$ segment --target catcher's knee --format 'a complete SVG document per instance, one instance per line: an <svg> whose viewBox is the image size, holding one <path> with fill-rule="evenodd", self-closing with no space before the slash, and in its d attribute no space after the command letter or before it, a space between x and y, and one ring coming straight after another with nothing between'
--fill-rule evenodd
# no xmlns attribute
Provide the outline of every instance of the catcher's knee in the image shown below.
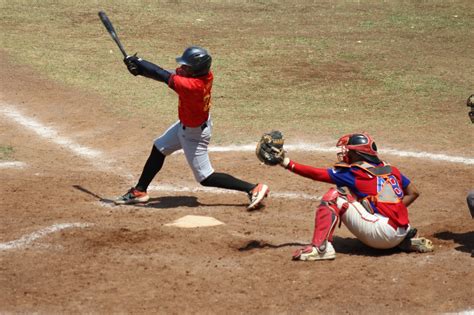
<svg viewBox="0 0 474 315"><path fill-rule="evenodd" d="M342 216L349 206L349 204L355 201L354 197L343 188L339 187L331 187L322 197L321 204L329 207L336 212L339 217ZM342 204L338 205L338 198L345 200Z"/></svg>

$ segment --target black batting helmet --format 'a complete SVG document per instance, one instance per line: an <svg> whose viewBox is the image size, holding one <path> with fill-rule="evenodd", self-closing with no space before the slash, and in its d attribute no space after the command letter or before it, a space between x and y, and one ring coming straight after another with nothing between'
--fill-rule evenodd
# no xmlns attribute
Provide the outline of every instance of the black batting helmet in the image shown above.
<svg viewBox="0 0 474 315"><path fill-rule="evenodd" d="M212 58L206 50L200 47L196 46L193 46L186 48L181 57L176 57L176 63L187 66L191 69L191 75L194 77L202 76L209 73L212 61Z"/></svg>

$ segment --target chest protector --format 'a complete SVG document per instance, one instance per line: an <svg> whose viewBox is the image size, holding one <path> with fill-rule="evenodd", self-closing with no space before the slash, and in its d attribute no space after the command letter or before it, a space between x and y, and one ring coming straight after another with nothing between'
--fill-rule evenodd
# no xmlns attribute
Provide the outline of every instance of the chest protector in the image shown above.
<svg viewBox="0 0 474 315"><path fill-rule="evenodd" d="M404 195L403 191L396 177L392 173L392 168L389 164L382 162L383 165L379 166L374 166L371 164L364 161L359 161L352 164L342 163L336 163L335 167L349 168L354 167L364 171L370 177L375 177L377 185L377 194L368 196L359 201L371 212L373 213L373 209L368 201L377 206L378 203L400 203Z"/></svg>

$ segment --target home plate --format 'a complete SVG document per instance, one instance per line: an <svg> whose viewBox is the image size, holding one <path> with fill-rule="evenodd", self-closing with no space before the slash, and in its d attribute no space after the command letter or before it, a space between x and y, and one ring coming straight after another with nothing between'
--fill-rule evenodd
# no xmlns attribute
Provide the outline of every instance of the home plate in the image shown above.
<svg viewBox="0 0 474 315"><path fill-rule="evenodd" d="M165 226L174 226L184 228L188 228L203 227L221 225L226 223L224 223L212 217L202 216L188 215L178 219L171 223L165 224Z"/></svg>

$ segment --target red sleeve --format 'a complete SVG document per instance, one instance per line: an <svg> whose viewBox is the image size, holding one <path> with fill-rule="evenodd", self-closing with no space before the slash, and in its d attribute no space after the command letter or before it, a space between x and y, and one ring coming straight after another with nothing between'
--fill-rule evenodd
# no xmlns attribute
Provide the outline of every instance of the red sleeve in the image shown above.
<svg viewBox="0 0 474 315"><path fill-rule="evenodd" d="M172 74L170 77L169 84L168 82L169 87L173 89L179 95L196 93L202 93L202 91L203 85L201 81L194 78L190 78L181 76L176 74Z"/></svg>
<svg viewBox="0 0 474 315"><path fill-rule="evenodd" d="M172 89L175 90L174 77L177 75L175 74L171 74L170 78L168 82L168 86Z"/></svg>
<svg viewBox="0 0 474 315"><path fill-rule="evenodd" d="M329 183L334 183L334 182L329 175L329 170L327 169L321 168L317 168L301 164L299 164L291 160L287 168L292 172L304 177L312 179L316 181L319 181Z"/></svg>

